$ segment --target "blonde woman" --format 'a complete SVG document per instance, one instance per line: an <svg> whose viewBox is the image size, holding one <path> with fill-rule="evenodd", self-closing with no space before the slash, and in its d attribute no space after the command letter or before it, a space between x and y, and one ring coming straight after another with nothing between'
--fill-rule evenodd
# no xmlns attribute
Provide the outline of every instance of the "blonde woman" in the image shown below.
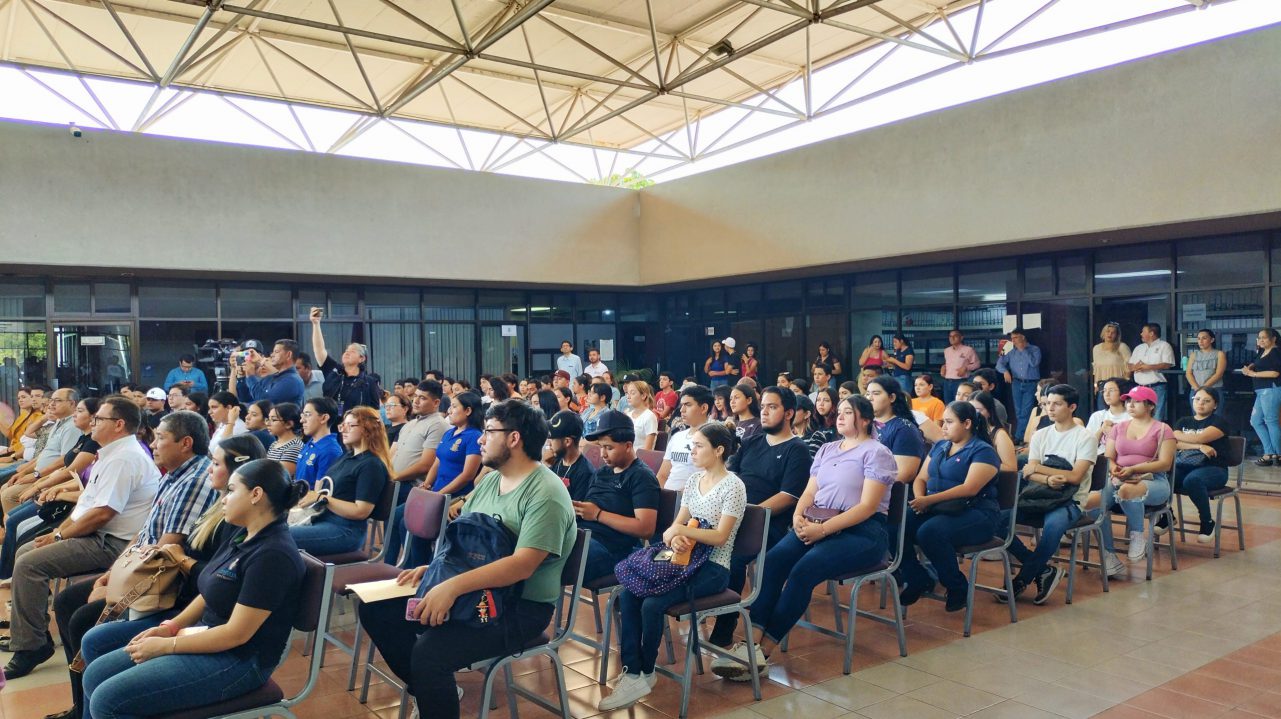
<svg viewBox="0 0 1281 719"><path fill-rule="evenodd" d="M1128 365L1131 355L1131 348L1121 340L1119 324L1115 322L1107 322L1100 331L1100 342L1093 347L1092 358L1093 391L1096 397L1096 409L1106 409L1101 396L1103 383L1112 378L1130 379L1132 374Z"/></svg>
<svg viewBox="0 0 1281 719"><path fill-rule="evenodd" d="M658 419L654 410L655 402L653 390L649 383L642 380L635 380L626 384L624 388L627 399L627 406L625 413L632 418L635 428L635 446L639 448L653 450L657 439Z"/></svg>

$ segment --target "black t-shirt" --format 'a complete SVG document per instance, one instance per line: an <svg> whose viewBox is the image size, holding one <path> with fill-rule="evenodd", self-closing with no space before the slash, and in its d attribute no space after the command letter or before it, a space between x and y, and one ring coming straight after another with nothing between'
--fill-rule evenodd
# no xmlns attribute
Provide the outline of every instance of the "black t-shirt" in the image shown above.
<svg viewBox="0 0 1281 719"><path fill-rule="evenodd" d="M726 466L744 482L748 503L759 504L782 491L798 499L804 492L809 479L812 458L804 440L794 437L771 447L766 433L759 433L744 440L738 452L730 458ZM792 512L775 512L771 517L769 539L770 546L786 535L791 523Z"/></svg>
<svg viewBox="0 0 1281 719"><path fill-rule="evenodd" d="M394 425L389 425L386 429L389 445L395 443L398 439L401 429L407 424L405 423Z"/></svg>
<svg viewBox="0 0 1281 719"><path fill-rule="evenodd" d="M296 544L283 517L262 528L252 539L245 539L247 530L239 529L219 550L198 577L198 586L206 606L200 622L209 627L227 624L237 603L271 612L266 620L246 643L229 651L243 658L256 655L261 667L274 667L282 657L300 603L299 596L305 569Z"/></svg>
<svg viewBox="0 0 1281 719"><path fill-rule="evenodd" d="M79 438L76 443L64 456L64 465L69 467L77 455L81 453L88 453L96 455L100 449L100 445L92 439L90 434L86 433Z"/></svg>
<svg viewBox="0 0 1281 719"><path fill-rule="evenodd" d="M1274 348L1265 355L1257 355L1253 363L1253 368L1256 372L1273 371L1281 372L1281 352ZM1264 378L1252 378L1254 390L1270 388L1281 385L1281 378L1275 377L1268 377Z"/></svg>
<svg viewBox="0 0 1281 719"><path fill-rule="evenodd" d="M345 411L358 406L367 406L377 409L381 406L381 390L378 383L366 372L362 371L355 376L347 375L343 367L336 362L331 354L320 367L324 375L323 390L324 395L338 403L338 411L341 416Z"/></svg>
<svg viewBox="0 0 1281 719"><path fill-rule="evenodd" d="M595 471L587 459L581 455L571 464L566 466L563 461L558 459L551 467L551 471L557 475L565 484L573 501L585 501L595 475Z"/></svg>
<svg viewBox="0 0 1281 719"><path fill-rule="evenodd" d="M189 536L184 550L188 557L197 560L189 575L190 579L184 582L179 595L178 606L186 606L198 593L198 580L200 575L208 566L210 561L221 550L224 543L234 534L241 529L224 521L220 520L211 537L203 546L198 549L191 546Z"/></svg>
<svg viewBox="0 0 1281 719"><path fill-rule="evenodd" d="M159 412L151 412L149 411L144 413L144 420L149 427L154 430L157 429L160 422L166 415L170 413L170 411L167 407Z"/></svg>
<svg viewBox="0 0 1281 719"><path fill-rule="evenodd" d="M659 509L661 492L656 476L644 462L636 458L623 472L616 472L610 466L602 466L595 474L584 500L594 503L604 511L634 518L636 509ZM593 540L599 540L612 553L618 553L640 545L641 539L620 532L599 522L579 520L580 528L591 530Z"/></svg>
<svg viewBox="0 0 1281 719"><path fill-rule="evenodd" d="M1176 422L1174 429L1181 432L1198 433L1211 427L1219 429L1223 434L1220 438L1211 442L1198 442L1210 446L1215 450L1216 456L1206 458L1205 464L1213 466L1228 466L1229 440L1229 428L1226 420L1218 415L1212 415L1200 421L1193 416L1183 417Z"/></svg>
<svg viewBox="0 0 1281 719"><path fill-rule="evenodd" d="M379 500L386 483L390 480L388 469L378 457L371 452L366 451L359 454L345 453L339 457L330 465L326 474L333 482L333 498L351 502L364 501L376 504Z"/></svg>

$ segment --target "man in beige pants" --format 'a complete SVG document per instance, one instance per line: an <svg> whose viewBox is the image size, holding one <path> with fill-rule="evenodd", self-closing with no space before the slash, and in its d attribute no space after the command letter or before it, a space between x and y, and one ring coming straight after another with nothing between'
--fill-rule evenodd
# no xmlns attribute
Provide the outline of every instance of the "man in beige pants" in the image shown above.
<svg viewBox="0 0 1281 719"><path fill-rule="evenodd" d="M54 423L44 447L32 460L19 466L0 491L0 505L6 515L21 502L21 495L34 483L51 472L64 466L64 455L74 447L81 434L71 419L79 399L76 389L64 388L54 392L46 408L45 416Z"/></svg>

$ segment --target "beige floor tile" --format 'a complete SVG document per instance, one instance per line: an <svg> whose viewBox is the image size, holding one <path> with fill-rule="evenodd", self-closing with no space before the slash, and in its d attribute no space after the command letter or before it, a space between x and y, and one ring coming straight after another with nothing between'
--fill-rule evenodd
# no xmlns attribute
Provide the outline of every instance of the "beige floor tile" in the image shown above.
<svg viewBox="0 0 1281 719"><path fill-rule="evenodd" d="M1050 682L1013 672L1003 670L992 664L976 668L950 678L957 683L1005 698L1014 698L1026 693L1036 692L1048 686Z"/></svg>
<svg viewBox="0 0 1281 719"><path fill-rule="evenodd" d="M1150 682L1154 685L1160 684L1180 676L1186 672L1176 667L1131 656L1124 656L1111 659L1097 666L1095 670L1125 679L1130 679L1142 682Z"/></svg>
<svg viewBox="0 0 1281 719"><path fill-rule="evenodd" d="M1020 697L1019 701L1039 709L1061 715L1070 719L1084 719L1111 707L1115 703L1097 696L1059 686L1051 686L1042 691Z"/></svg>
<svg viewBox="0 0 1281 719"><path fill-rule="evenodd" d="M906 696L901 696L860 709L859 713L871 719L953 719L956 715L920 701Z"/></svg>
<svg viewBox="0 0 1281 719"><path fill-rule="evenodd" d="M890 699L898 695L895 691L867 682L852 675L840 677L807 687L801 691L850 710L854 710Z"/></svg>
<svg viewBox="0 0 1281 719"><path fill-rule="evenodd" d="M715 715L714 719L763 719L763 715L757 713L746 707L740 707L724 713Z"/></svg>
<svg viewBox="0 0 1281 719"><path fill-rule="evenodd" d="M867 682L900 693L907 692L944 680L940 677L895 663L888 663L860 671L850 675Z"/></svg>
<svg viewBox="0 0 1281 719"><path fill-rule="evenodd" d="M848 708L822 700L816 696L802 692L793 692L749 706L751 710L770 719L794 719L801 717L808 719L832 719L848 712Z"/></svg>
<svg viewBox="0 0 1281 719"><path fill-rule="evenodd" d="M1160 642L1154 642L1129 652L1124 656L1147 660L1171 666L1184 672L1191 671L1204 664L1217 659L1218 655L1194 650L1176 649Z"/></svg>
<svg viewBox="0 0 1281 719"><path fill-rule="evenodd" d="M1075 671L1079 671L1079 666L1050 657L1032 653L1019 651L1011 653L991 665L999 671L1027 676L1049 683L1055 682L1059 676Z"/></svg>
<svg viewBox="0 0 1281 719"><path fill-rule="evenodd" d="M955 714L966 715L1001 702L1005 698L997 695L951 681L943 681L909 692L906 696L910 697Z"/></svg>
<svg viewBox="0 0 1281 719"><path fill-rule="evenodd" d="M1094 695L1115 703L1120 703L1159 684L1159 682L1141 678L1129 678L1094 670L1086 670L1081 672L1064 675L1055 684Z"/></svg>
<svg viewBox="0 0 1281 719"><path fill-rule="evenodd" d="M968 716L967 719L1062 719L1061 715L1048 712L1014 700L1007 700L986 708Z"/></svg>

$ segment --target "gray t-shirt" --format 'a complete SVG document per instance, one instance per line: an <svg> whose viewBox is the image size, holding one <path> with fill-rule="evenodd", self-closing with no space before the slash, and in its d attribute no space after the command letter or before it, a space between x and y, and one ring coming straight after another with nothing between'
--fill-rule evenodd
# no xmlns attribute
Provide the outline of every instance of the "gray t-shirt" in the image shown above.
<svg viewBox="0 0 1281 719"><path fill-rule="evenodd" d="M36 461L36 468L44 467L50 463L63 458L65 454L71 450L83 434L80 430L76 428L71 417L67 417L57 422L51 431L47 441Z"/></svg>
<svg viewBox="0 0 1281 719"><path fill-rule="evenodd" d="M1205 381L1215 374L1218 364L1218 350L1212 349L1208 351L1203 351L1198 348L1191 351L1189 359L1189 364L1194 378L1199 386L1204 386ZM1223 384L1223 378L1221 377L1211 388L1221 388Z"/></svg>
<svg viewBox="0 0 1281 719"><path fill-rule="evenodd" d="M392 458L393 472L400 473L415 463L426 449L435 449L440 443L449 426L448 422L439 412L428 416L416 418L408 422L402 427L396 443L396 449Z"/></svg>

